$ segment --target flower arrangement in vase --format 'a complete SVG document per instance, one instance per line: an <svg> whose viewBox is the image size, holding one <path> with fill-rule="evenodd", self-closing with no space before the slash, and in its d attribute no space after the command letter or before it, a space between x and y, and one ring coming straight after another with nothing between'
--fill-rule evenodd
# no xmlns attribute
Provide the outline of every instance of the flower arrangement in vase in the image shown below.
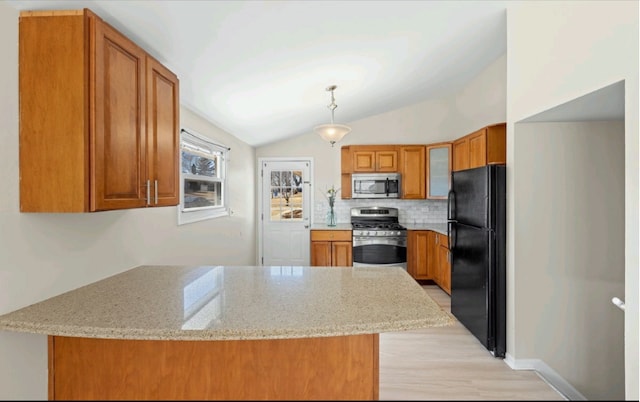
<svg viewBox="0 0 640 402"><path fill-rule="evenodd" d="M336 221L336 217L334 209L335 200L340 189L335 189L333 185L324 193L324 195L328 202L329 206L329 210L327 213L326 222L327 226L331 227L336 226L337 222Z"/></svg>

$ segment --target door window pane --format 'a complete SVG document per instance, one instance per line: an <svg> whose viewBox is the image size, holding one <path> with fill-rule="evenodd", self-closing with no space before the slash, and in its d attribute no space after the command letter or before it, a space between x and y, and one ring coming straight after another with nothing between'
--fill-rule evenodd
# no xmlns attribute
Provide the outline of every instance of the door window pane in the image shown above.
<svg viewBox="0 0 640 402"><path fill-rule="evenodd" d="M270 221L281 221L302 220L303 213L302 202L303 198L302 189L302 171L271 171L271 187L270 185L271 202Z"/></svg>

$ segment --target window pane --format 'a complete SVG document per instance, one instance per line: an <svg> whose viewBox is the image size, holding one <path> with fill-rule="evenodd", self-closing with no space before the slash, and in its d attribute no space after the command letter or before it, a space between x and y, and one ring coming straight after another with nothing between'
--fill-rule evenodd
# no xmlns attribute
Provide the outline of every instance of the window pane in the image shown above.
<svg viewBox="0 0 640 402"><path fill-rule="evenodd" d="M222 205L222 186L221 182L214 182L189 179L184 179L184 209L217 206Z"/></svg>
<svg viewBox="0 0 640 402"><path fill-rule="evenodd" d="M183 150L182 153L182 172L187 173L211 177L218 177L218 168L217 170L218 162L218 155L213 155L206 157Z"/></svg>
<svg viewBox="0 0 640 402"><path fill-rule="evenodd" d="M192 133L185 129L181 129L180 140L180 158L181 202L178 217L178 225L229 215L229 211L225 201L228 194L226 187L226 160L230 149L223 145L215 143L209 139L197 133Z"/></svg>

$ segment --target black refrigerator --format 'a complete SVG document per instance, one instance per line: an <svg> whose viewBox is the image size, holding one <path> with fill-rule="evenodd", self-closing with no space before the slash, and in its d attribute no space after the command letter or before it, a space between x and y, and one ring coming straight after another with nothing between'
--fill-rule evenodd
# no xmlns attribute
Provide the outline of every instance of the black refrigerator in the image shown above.
<svg viewBox="0 0 640 402"><path fill-rule="evenodd" d="M448 196L448 226L451 254L451 313L496 357L504 357L506 349L506 277L506 167L502 165L490 165L451 173L451 189Z"/></svg>

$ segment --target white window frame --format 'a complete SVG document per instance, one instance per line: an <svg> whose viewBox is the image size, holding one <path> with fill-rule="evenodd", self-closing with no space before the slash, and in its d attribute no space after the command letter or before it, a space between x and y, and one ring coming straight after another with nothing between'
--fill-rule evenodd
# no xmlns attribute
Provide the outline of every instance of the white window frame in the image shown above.
<svg viewBox="0 0 640 402"><path fill-rule="evenodd" d="M201 134L189 129L182 128L180 134L180 146L179 150L180 166L180 203L177 208L178 216L178 225L186 224L230 215L230 208L228 207L227 165L230 148L217 143ZM182 150L184 144L196 146L204 153L210 152L211 154L220 153L220 161L217 167L218 177L196 176L199 181L221 182L221 205L196 208L184 209L184 184L185 178L192 178L190 174L185 174L182 170Z"/></svg>

